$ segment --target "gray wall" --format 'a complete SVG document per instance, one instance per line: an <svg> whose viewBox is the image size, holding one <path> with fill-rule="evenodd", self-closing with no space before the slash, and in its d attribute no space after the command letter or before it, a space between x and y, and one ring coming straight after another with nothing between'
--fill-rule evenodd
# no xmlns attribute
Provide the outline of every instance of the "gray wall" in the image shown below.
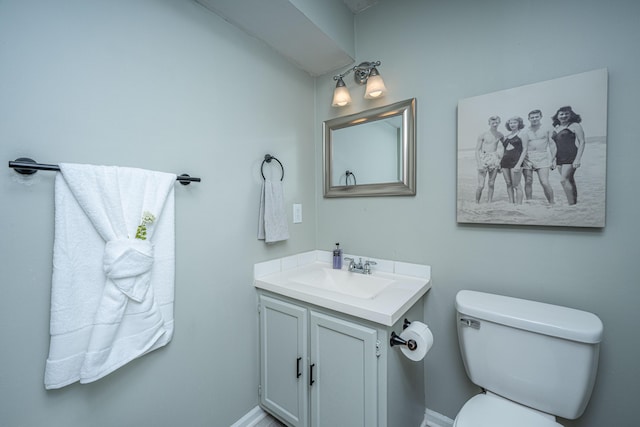
<svg viewBox="0 0 640 427"><path fill-rule="evenodd" d="M257 331L251 264L315 248L330 249L339 240L347 252L433 265L433 282L424 313L437 339L425 362L426 407L452 417L476 388L465 377L458 352L453 319L453 298L458 289L479 289L575 307L597 313L606 325L596 390L584 417L566 426L635 425L634 406L640 387L632 317L640 296L637 238L640 203L637 198L640 121L635 117L640 92L638 55L640 6L634 0L594 1L385 1L356 17L357 59L378 59L390 94L383 100L365 103L353 88L354 105L342 110L331 109L332 76L311 79L266 47L194 3L180 0L99 1L3 1L0 7L0 158L6 161L25 155L46 163L75 162L143 167L203 177L203 183L177 188L176 330L173 342L91 385L73 385L57 391L45 391L42 382L47 351L53 224L53 173L40 172L26 182L7 168L0 179L0 275L4 289L0 304L0 424L9 426L230 425L257 404ZM601 230L530 227L460 226L455 223L456 109L458 99L604 67L609 68L609 94L607 227ZM322 199L320 123L325 119L416 96L418 100L418 195L410 198ZM304 204L304 223L293 227L290 241L269 247L255 240L261 159L267 151L279 157L287 169L285 188L288 210L293 202Z"/></svg>
<svg viewBox="0 0 640 427"><path fill-rule="evenodd" d="M0 299L0 426L229 426L257 405L257 317L252 279L253 263L315 248L313 109L314 81L257 40L249 37L194 2L181 0L91 1L4 0L0 2L0 156L6 168L0 173L0 276L3 290ZM175 334L172 343L89 385L72 385L56 391L44 391L43 372L48 350L49 311L53 230L53 172L39 172L25 183L5 163L23 155L45 163L72 162L132 166L202 177L202 183L176 187L176 257ZM286 169L285 194L288 215L294 202L303 204L304 223L290 226L291 240L268 247L256 240L261 161L267 152L279 157Z"/></svg>
<svg viewBox="0 0 640 427"><path fill-rule="evenodd" d="M640 208L637 162L640 157L638 106L640 95L640 59L637 54L640 43L640 3L634 0L509 1L505 0L472 1L398 0L383 2L356 17L357 59L383 61L380 70L389 91L386 99L367 103L361 98L365 90L348 81L354 104L340 111L330 107L333 82L330 75L317 81L317 129L323 120L412 97L418 98L418 180L416 197L401 198L318 199L318 248L330 249L334 241L340 241L345 251L432 265L433 286L426 299L425 317L435 335L435 345L425 360L426 407L453 418L461 406L477 389L467 380L458 351L453 305L457 290L474 289L527 298L588 310L600 316L605 326L599 373L590 404L581 420L563 422L568 426L631 426L637 424L636 401L640 391L637 335L632 318L640 300L640 268L638 243ZM605 67L609 69L609 101L606 229L602 230L503 226L465 226L456 224L456 106L460 99ZM316 129L316 156L321 154L320 132ZM317 173L316 190L322 195L321 172Z"/></svg>

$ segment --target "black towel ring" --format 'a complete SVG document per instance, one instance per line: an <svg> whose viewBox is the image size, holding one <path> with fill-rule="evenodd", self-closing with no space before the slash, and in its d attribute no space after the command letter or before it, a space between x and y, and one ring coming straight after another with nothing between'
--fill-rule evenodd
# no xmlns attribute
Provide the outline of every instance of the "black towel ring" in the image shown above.
<svg viewBox="0 0 640 427"><path fill-rule="evenodd" d="M284 168L281 162L275 157L269 154L266 154L263 161L261 165L261 174L263 178L263 180L267 180L266 179L264 175L263 169L265 162L269 163L273 160L275 160L280 166L282 170L281 182L283 180L284 176Z"/></svg>
<svg viewBox="0 0 640 427"><path fill-rule="evenodd" d="M354 173L348 170L346 170L345 175L345 184L348 188L349 184L349 179L350 177L353 178L354 185L358 185L357 184L356 178Z"/></svg>

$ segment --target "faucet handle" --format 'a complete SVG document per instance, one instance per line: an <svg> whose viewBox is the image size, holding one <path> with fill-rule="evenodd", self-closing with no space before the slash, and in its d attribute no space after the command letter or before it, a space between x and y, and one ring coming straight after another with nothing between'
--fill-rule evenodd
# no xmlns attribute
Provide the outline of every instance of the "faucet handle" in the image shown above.
<svg viewBox="0 0 640 427"><path fill-rule="evenodd" d="M371 266L373 265L377 265L377 262L370 260L366 260L363 267L363 272L366 274L371 274Z"/></svg>

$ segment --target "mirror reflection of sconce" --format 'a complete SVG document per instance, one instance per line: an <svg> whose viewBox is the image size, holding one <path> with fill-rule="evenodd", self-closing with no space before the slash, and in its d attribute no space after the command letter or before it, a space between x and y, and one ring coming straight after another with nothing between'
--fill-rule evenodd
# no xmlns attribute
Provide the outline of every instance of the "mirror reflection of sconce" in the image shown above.
<svg viewBox="0 0 640 427"><path fill-rule="evenodd" d="M354 79L357 84L362 85L366 84L364 99L373 99L381 97L386 93L386 88L377 68L382 63L379 61L373 61L371 62L363 62L347 70L343 73L332 77L336 82L332 104L333 107L341 107L351 103L351 97L349 92L343 79L346 75L352 72L354 73Z"/></svg>

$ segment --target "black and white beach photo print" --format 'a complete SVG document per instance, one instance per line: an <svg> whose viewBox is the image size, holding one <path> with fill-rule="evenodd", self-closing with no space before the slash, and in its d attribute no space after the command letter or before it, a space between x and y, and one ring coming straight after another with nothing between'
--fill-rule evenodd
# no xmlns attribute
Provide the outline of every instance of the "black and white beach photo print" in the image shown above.
<svg viewBox="0 0 640 427"><path fill-rule="evenodd" d="M605 224L607 122L607 69L601 69L460 100L458 104L457 173L457 223L529 225L602 228Z"/></svg>

